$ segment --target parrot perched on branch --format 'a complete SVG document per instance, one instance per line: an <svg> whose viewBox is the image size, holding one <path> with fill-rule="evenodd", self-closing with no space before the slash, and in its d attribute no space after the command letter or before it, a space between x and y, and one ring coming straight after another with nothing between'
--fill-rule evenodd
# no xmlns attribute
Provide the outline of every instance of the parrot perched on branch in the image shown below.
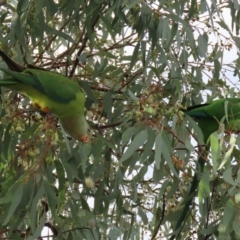
<svg viewBox="0 0 240 240"><path fill-rule="evenodd" d="M0 70L6 73L9 77L0 80L0 85L10 89L15 90L29 97L35 107L46 113L53 113L59 118L62 126L70 136L85 143L90 142L89 127L84 115L84 105L85 99L84 92L78 84L70 79L56 72L53 72L30 65L27 67L22 66L11 59L4 53L0 50L0 55L10 69L10 70L1 67Z"/></svg>
<svg viewBox="0 0 240 240"><path fill-rule="evenodd" d="M210 103L203 104L189 107L185 110L183 112L197 121L199 126L202 131L204 139L205 147L199 147L199 154L196 172L195 172L188 195L186 198L187 200L185 204L181 214L174 228L174 235L170 238L171 240L178 239L179 235L184 224L187 216L189 213L190 206L193 200L196 191L198 187L199 177L203 171L207 155L210 147L208 141L211 134L219 129L219 124L220 122L225 124L225 129L230 132L234 132L236 133L240 131L240 100L237 98L228 98L216 100Z"/></svg>

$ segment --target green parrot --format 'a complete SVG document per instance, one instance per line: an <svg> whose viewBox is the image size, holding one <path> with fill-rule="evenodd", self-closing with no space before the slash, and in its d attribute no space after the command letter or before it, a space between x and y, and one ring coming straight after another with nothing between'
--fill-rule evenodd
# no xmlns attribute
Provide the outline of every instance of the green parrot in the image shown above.
<svg viewBox="0 0 240 240"><path fill-rule="evenodd" d="M189 107L185 110L182 111L187 115L195 119L198 123L198 125L202 131L205 145L206 144L204 151L203 152L203 147L199 147L199 151L200 155L198 159L198 162L196 171L192 181L188 196L181 214L174 228L174 235L172 235L171 240L177 239L178 238L184 223L189 212L190 206L194 197L194 195L198 187L198 183L199 181L198 176L203 172L206 159L209 149L208 139L212 133L219 129L219 123L221 122L225 124L225 130L236 133L240 131L240 100L237 98L227 98L223 99L216 100L210 103L203 104Z"/></svg>
<svg viewBox="0 0 240 240"><path fill-rule="evenodd" d="M15 90L29 97L35 107L46 113L50 112L56 115L59 119L62 126L70 136L85 143L90 142L89 127L84 115L84 105L85 99L84 92L78 84L72 80L56 72L53 72L30 65L27 67L22 66L11 59L4 53L0 50L0 55L10 69L10 70L1 67L0 70L6 73L9 77L0 80L0 85L10 89Z"/></svg>

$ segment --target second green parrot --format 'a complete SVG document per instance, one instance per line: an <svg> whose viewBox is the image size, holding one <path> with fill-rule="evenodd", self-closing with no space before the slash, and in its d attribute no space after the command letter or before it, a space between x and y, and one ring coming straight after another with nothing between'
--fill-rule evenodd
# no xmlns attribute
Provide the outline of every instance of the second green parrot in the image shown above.
<svg viewBox="0 0 240 240"><path fill-rule="evenodd" d="M85 143L90 142L89 127L84 115L84 107L85 99L84 92L78 84L72 80L56 72L49 71L33 66L26 68L13 61L4 53L0 50L0 55L11 70L0 68L0 70L6 73L9 77L0 80L0 85L13 90L16 90L30 98L35 107L46 113L50 112L56 115L60 120L62 126L70 136Z"/></svg>
<svg viewBox="0 0 240 240"><path fill-rule="evenodd" d="M181 214L174 228L174 235L172 235L171 240L178 239L179 234L189 212L190 206L194 197L194 194L198 187L198 176L202 173L204 169L205 159L209 150L208 139L212 133L218 130L220 122L225 124L225 129L230 132L235 132L235 133L240 131L240 99L236 98L226 98L213 101L214 102L198 105L192 106L187 108L187 110L182 110L185 114L195 119L198 123L198 125L202 131L204 139L204 142L206 145L204 152L202 152L202 148L199 148L200 155L198 159L197 169L192 181L191 186L189 190L188 196Z"/></svg>

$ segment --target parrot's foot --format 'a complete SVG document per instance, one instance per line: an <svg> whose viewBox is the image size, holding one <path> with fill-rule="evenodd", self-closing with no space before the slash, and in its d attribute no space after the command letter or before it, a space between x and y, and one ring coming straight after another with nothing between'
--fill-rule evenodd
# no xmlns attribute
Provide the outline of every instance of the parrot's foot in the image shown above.
<svg viewBox="0 0 240 240"><path fill-rule="evenodd" d="M33 103L33 106L38 109L39 109L43 112L45 113L49 113L50 111L50 109L48 107L42 108L41 107L39 104L35 103Z"/></svg>
<svg viewBox="0 0 240 240"><path fill-rule="evenodd" d="M40 109L40 106L36 103L32 103L35 108Z"/></svg>
<svg viewBox="0 0 240 240"><path fill-rule="evenodd" d="M40 109L45 113L49 113L50 111L51 110L47 107L43 108L45 109Z"/></svg>
<svg viewBox="0 0 240 240"><path fill-rule="evenodd" d="M91 139L90 138L89 136L81 136L79 140L80 141L84 143L89 143Z"/></svg>

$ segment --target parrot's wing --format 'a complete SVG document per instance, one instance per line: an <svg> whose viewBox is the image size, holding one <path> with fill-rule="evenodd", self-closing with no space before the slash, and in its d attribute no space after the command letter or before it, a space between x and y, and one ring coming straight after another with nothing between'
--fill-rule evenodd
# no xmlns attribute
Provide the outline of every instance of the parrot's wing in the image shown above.
<svg viewBox="0 0 240 240"><path fill-rule="evenodd" d="M211 117L206 110L208 108L205 108L211 104L207 103L205 104L203 104L191 106L186 109L188 110L183 110L185 111L183 112L189 116L196 118L202 118L207 117L205 118Z"/></svg>
<svg viewBox="0 0 240 240"><path fill-rule="evenodd" d="M71 101L75 99L77 94L83 94L81 87L76 83L70 79L58 73L49 71L45 71L37 69L27 69L20 73L11 71L11 70L0 68L0 69L20 82L27 85L32 87L45 94L51 99L57 102L66 104Z"/></svg>
<svg viewBox="0 0 240 240"><path fill-rule="evenodd" d="M210 135L214 132L218 130L219 126L219 122L215 116L213 115L217 113L215 111L211 111L212 106L210 105L213 103L207 103L205 104L197 105L189 107L185 110L184 111L185 114L197 120L199 126L202 131L204 138L204 142L206 143ZM224 115L224 113L223 111L219 110L222 112L223 112L222 115L221 119ZM218 118L220 114L221 116L221 113L218 113Z"/></svg>
<svg viewBox="0 0 240 240"><path fill-rule="evenodd" d="M219 99L209 103L200 105L196 105L191 107L188 107L187 110L184 110L185 113L190 116L197 119L204 118L208 118L210 117L215 119L219 121L220 122L224 116L231 119L232 120L240 119L240 99L236 98L228 98L224 99Z"/></svg>

